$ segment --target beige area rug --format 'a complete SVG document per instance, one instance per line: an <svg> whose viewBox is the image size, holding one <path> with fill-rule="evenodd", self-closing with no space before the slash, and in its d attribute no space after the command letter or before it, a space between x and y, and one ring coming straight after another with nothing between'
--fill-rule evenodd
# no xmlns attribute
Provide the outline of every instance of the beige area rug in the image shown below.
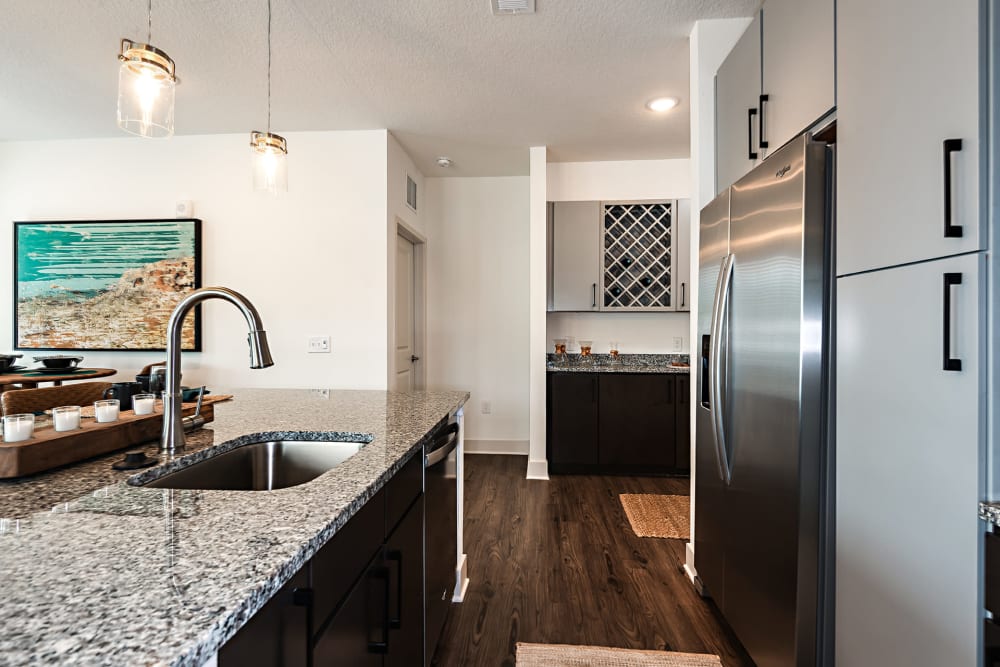
<svg viewBox="0 0 1000 667"><path fill-rule="evenodd" d="M520 643L516 647L516 667L721 667L721 659L715 655L626 649L586 646Z"/></svg>
<svg viewBox="0 0 1000 667"><path fill-rule="evenodd" d="M619 497L632 529L638 537L649 537L683 539L690 539L690 497L685 495L635 494L620 494Z"/></svg>

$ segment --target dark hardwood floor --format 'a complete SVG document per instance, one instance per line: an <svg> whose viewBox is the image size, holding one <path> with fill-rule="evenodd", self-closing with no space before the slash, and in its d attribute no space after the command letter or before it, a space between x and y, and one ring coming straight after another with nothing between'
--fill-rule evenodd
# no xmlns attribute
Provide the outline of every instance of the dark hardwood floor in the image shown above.
<svg viewBox="0 0 1000 667"><path fill-rule="evenodd" d="M553 476L549 482L525 480L526 459L522 456L467 456L465 540L471 583L464 603L453 607L434 661L440 667L513 666L516 641L579 644L719 654L725 667L752 667L752 662L710 604L699 597L683 572L685 541L635 537L618 500L618 493L655 493L688 494L688 479L612 476Z"/></svg>

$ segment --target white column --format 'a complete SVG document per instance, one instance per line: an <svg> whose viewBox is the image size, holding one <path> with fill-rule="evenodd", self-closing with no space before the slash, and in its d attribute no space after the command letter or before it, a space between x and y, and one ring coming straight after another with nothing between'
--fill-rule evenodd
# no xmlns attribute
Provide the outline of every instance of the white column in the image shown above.
<svg viewBox="0 0 1000 667"><path fill-rule="evenodd" d="M529 242L529 306L530 310L529 363L529 458L527 472L527 479L548 479L546 448L546 378L545 355L547 347L546 332L547 255L546 251L547 147L530 147Z"/></svg>
<svg viewBox="0 0 1000 667"><path fill-rule="evenodd" d="M715 197L715 74L750 22L752 18L735 18L697 21L690 35L689 46L690 50L691 196L691 212L690 241L691 245L690 316L689 348L691 361L690 406L691 490L690 541L687 545L685 571L693 581L697 574L694 568L694 526L696 460L695 443L697 387L697 361L700 345L697 335L698 308L699 236L700 210Z"/></svg>
<svg viewBox="0 0 1000 667"><path fill-rule="evenodd" d="M456 456L457 512L457 521L456 584L453 596L453 602L462 603L469 584L469 579L467 575L467 556L464 552L464 456L465 449L464 442L464 406L457 411L456 416L458 427L458 444L456 450Z"/></svg>

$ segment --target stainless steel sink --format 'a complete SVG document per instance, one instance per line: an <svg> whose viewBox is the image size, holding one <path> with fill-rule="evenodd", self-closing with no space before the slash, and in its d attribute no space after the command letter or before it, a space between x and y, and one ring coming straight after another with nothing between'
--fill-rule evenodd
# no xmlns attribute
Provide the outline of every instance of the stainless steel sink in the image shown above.
<svg viewBox="0 0 1000 667"><path fill-rule="evenodd" d="M285 488L305 483L332 469L358 452L366 443L358 442L311 441L270 441L247 444L196 463L148 482L141 486L174 489L228 490L271 490Z"/></svg>

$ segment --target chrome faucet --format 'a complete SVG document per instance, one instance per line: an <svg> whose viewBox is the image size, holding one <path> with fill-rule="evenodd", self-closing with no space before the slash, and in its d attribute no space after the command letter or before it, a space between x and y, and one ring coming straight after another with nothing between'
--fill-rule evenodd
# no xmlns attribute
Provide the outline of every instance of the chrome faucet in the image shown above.
<svg viewBox="0 0 1000 667"><path fill-rule="evenodd" d="M273 363L262 321L255 307L241 294L224 287L206 287L194 291L177 304L169 320L167 330L167 349L166 380L163 398L163 422L160 451L173 452L184 447L184 425L182 417L182 392L180 387L181 367L181 330L183 322L191 308L205 300L218 298L229 302L242 311L249 327L248 341L250 348L250 367L254 369L270 367Z"/></svg>

